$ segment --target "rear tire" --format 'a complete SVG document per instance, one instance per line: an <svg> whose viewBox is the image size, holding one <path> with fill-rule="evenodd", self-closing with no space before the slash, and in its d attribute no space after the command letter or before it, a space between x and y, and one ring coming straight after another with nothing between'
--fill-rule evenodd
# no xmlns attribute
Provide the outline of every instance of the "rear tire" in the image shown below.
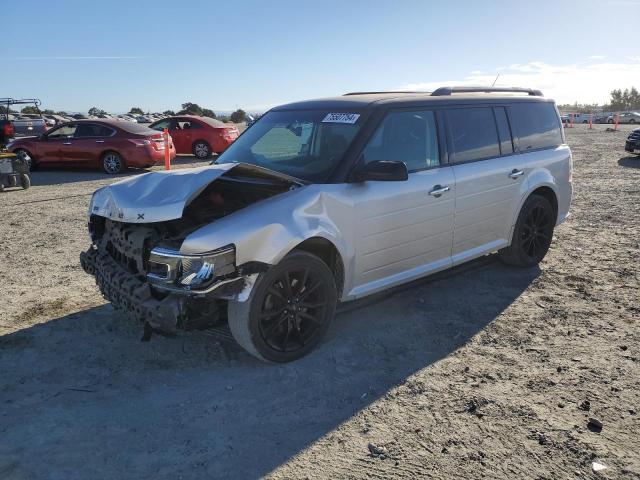
<svg viewBox="0 0 640 480"><path fill-rule="evenodd" d="M326 264L316 256L305 252L293 252L287 256L278 264L259 276L248 299L244 302L230 301L228 305L228 318L230 330L238 343L251 354L261 360L269 362L289 362L300 358L312 351L320 342L329 328L335 313L337 294L334 276Z"/></svg>
<svg viewBox="0 0 640 480"><path fill-rule="evenodd" d="M527 198L519 214L514 230L511 245L499 251L499 257L505 264L521 267L529 267L537 265L545 256L551 244L555 223L554 209L548 200L544 197L535 194Z"/></svg>
<svg viewBox="0 0 640 480"><path fill-rule="evenodd" d="M102 168L105 173L112 174L117 174L123 172L126 168L125 162L121 155L116 152L111 151L103 154L101 158L101 162Z"/></svg>
<svg viewBox="0 0 640 480"><path fill-rule="evenodd" d="M206 141L196 141L192 147L192 152L196 158L201 159L205 159L211 157L211 148Z"/></svg>

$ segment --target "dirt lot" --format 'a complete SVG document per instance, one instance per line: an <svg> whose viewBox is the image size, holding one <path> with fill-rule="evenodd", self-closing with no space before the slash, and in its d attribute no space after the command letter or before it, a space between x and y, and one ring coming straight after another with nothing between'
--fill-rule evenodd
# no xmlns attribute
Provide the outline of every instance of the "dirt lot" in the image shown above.
<svg viewBox="0 0 640 480"><path fill-rule="evenodd" d="M86 248L85 215L92 190L114 179L95 172L35 172L33 189L0 194L0 277L2 308L0 323L0 479L195 478L496 478L501 479L640 478L640 303L638 266L640 262L640 160L621 150L628 127L615 134L579 125L566 133L574 152L575 198L570 221L558 228L551 251L538 270L509 269L490 257L407 288L388 297L351 306L340 314L319 351L291 365L262 365L232 343L205 332L190 332L173 339L156 336L148 343L140 343L141 326L119 316L99 295L90 277L81 271L77 255ZM603 422L601 431L587 425L591 416ZM592 471L593 460L609 467L597 474ZM184 157L179 166L188 166L192 158Z"/></svg>

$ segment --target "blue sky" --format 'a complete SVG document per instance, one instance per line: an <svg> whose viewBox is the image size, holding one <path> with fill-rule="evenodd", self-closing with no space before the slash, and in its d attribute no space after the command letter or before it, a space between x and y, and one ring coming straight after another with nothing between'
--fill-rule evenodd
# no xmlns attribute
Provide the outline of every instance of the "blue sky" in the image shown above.
<svg viewBox="0 0 640 480"><path fill-rule="evenodd" d="M402 0L368 1L302 0L182 1L112 0L97 2L84 0L28 1L3 1L3 40L0 44L0 97L41 97L44 107L84 112L93 105L118 114L135 105L149 111L176 110L182 102L191 101L218 111L240 108L261 110L288 101L339 94L349 91L409 88L427 89L449 83L491 83L499 72L498 82L538 87L561 102L605 102L612 87L640 86L640 54L627 19L640 14L640 0L486 1L438 1Z"/></svg>

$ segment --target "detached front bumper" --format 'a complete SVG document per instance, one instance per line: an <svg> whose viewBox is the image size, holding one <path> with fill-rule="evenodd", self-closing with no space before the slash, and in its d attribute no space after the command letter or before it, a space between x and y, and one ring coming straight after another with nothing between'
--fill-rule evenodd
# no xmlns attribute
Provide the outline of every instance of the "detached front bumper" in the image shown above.
<svg viewBox="0 0 640 480"><path fill-rule="evenodd" d="M165 290L158 291L143 277L131 273L123 266L114 260L109 253L92 246L80 255L80 262L85 272L93 276L102 294L116 309L124 312L158 330L172 332L179 328L186 328L211 313L210 303L216 299L232 298L243 290L246 280L242 277L222 280L211 285L205 291Z"/></svg>

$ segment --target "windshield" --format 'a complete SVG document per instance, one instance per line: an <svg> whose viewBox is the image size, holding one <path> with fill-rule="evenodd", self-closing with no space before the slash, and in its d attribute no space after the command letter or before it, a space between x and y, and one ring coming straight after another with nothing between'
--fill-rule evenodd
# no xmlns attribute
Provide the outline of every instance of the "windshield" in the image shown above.
<svg viewBox="0 0 640 480"><path fill-rule="evenodd" d="M321 182L326 181L334 168L341 160L360 127L362 120L358 113L336 113L316 110L308 111L269 112L237 139L215 163L249 163L312 182Z"/></svg>

